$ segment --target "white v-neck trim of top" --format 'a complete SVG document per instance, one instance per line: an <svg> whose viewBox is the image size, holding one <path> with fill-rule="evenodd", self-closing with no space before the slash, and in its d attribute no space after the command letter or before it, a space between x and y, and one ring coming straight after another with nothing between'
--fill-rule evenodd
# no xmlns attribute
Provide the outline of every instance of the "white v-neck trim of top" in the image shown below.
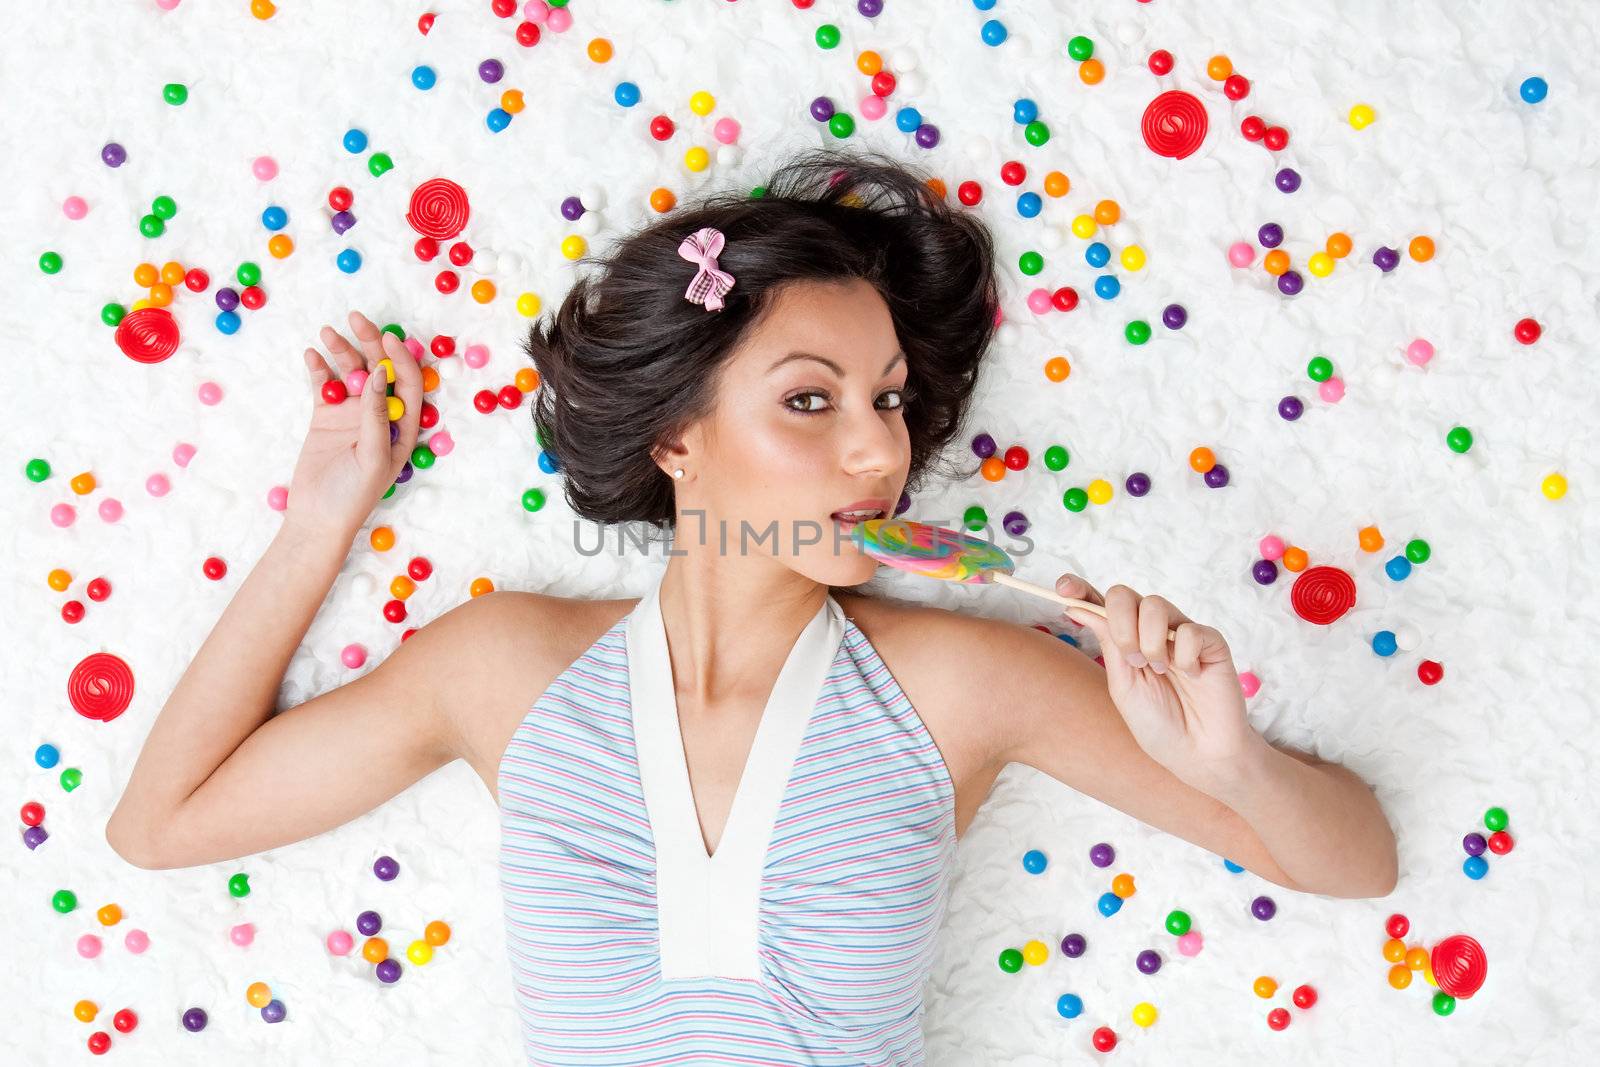
<svg viewBox="0 0 1600 1067"><path fill-rule="evenodd" d="M761 883L767 850L793 765L844 632L844 612L831 595L801 633L779 673L758 726L716 852L707 857L689 779L664 624L659 610L660 579L628 617L626 643L632 720L642 789L655 845L657 912L662 980L704 977L759 979L758 934Z"/></svg>

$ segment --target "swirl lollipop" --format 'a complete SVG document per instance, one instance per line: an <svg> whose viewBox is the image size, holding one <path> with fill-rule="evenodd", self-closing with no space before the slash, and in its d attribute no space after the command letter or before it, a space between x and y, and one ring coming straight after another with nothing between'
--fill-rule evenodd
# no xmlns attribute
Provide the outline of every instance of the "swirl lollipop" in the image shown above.
<svg viewBox="0 0 1600 1067"><path fill-rule="evenodd" d="M1018 579L1013 575L1014 563L1008 554L993 543L964 535L952 530L904 519L867 519L852 526L852 536L864 553L886 566L928 577L965 584L1002 584L1067 607L1079 608L1107 618L1106 608L1085 600L1061 596L1052 590ZM1175 631L1168 629L1168 641L1176 640Z"/></svg>

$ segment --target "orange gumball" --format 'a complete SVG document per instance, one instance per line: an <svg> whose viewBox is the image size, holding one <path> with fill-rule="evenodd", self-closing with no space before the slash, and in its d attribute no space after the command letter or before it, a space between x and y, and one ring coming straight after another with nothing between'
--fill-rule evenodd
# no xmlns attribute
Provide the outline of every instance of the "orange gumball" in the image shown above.
<svg viewBox="0 0 1600 1067"><path fill-rule="evenodd" d="M54 568L47 574L47 582L52 589L59 592L64 592L71 584L71 573L61 568Z"/></svg>
<svg viewBox="0 0 1600 1067"><path fill-rule="evenodd" d="M1383 548L1385 541L1379 529L1375 526L1368 526L1361 529L1358 535L1359 545L1362 550L1370 553L1379 551Z"/></svg>
<svg viewBox="0 0 1600 1067"><path fill-rule="evenodd" d="M1202 446L1192 450L1188 458L1189 464L1194 471L1203 474L1211 470L1216 464L1214 453L1209 448Z"/></svg>
<svg viewBox="0 0 1600 1067"><path fill-rule="evenodd" d="M469 587L469 592L470 596L475 597L481 596L493 591L495 588L493 581L485 577L480 577L473 580Z"/></svg>
<svg viewBox="0 0 1600 1067"><path fill-rule="evenodd" d="M1070 189L1071 185L1068 176L1059 171L1049 171L1044 178L1044 187L1046 194L1055 199L1065 195Z"/></svg>
<svg viewBox="0 0 1600 1067"><path fill-rule="evenodd" d="M74 1015L78 1020L86 1023L91 1022L96 1018L99 1009L96 1004L88 1000L79 1000L74 1006Z"/></svg>
<svg viewBox="0 0 1600 1067"><path fill-rule="evenodd" d="M1086 84L1091 85L1100 83L1104 79L1105 69L1103 64L1098 58L1090 58L1080 63L1078 72L1081 81Z"/></svg>
<svg viewBox="0 0 1600 1067"><path fill-rule="evenodd" d="M1207 74L1212 80L1220 82L1224 81L1233 74L1234 69L1230 59L1224 55L1215 55L1207 62Z"/></svg>
<svg viewBox="0 0 1600 1067"><path fill-rule="evenodd" d="M1430 959L1428 951L1420 946L1409 949L1405 956L1405 964L1408 969L1414 971L1420 971L1429 965Z"/></svg>
<svg viewBox="0 0 1600 1067"><path fill-rule="evenodd" d="M380 526L373 529L369 537L369 542L372 548L378 551L386 551L393 547L396 540L394 531L389 526Z"/></svg>
<svg viewBox="0 0 1600 1067"><path fill-rule="evenodd" d="M1266 976L1260 976L1255 979L1252 987L1255 995L1263 999L1270 999L1277 992L1278 984L1273 978Z"/></svg>
<svg viewBox="0 0 1600 1067"><path fill-rule="evenodd" d="M1265 269L1270 275L1279 276L1287 272L1291 262L1288 253L1281 249L1273 249L1264 256L1263 263Z"/></svg>
<svg viewBox="0 0 1600 1067"><path fill-rule="evenodd" d="M514 377L514 384L520 391L526 394L537 389L540 383L540 377L536 369L524 367L518 370Z"/></svg>
<svg viewBox="0 0 1600 1067"><path fill-rule="evenodd" d="M595 38L588 43L587 50L588 57L595 63L600 64L608 62L614 55L613 44L607 38Z"/></svg>
<svg viewBox="0 0 1600 1067"><path fill-rule="evenodd" d="M473 300L481 304L486 304L492 301L496 294L496 289L492 281L485 279L480 279L471 286L470 292Z"/></svg>
<svg viewBox="0 0 1600 1067"><path fill-rule="evenodd" d="M1281 560L1285 569L1297 573L1303 571L1307 566L1309 561L1307 552L1301 548L1293 546L1285 547Z"/></svg>
<svg viewBox="0 0 1600 1067"><path fill-rule="evenodd" d="M1406 954L1406 945L1401 939L1391 939L1385 942L1382 953L1385 959L1392 963L1400 963L1404 961Z"/></svg>
<svg viewBox="0 0 1600 1067"><path fill-rule="evenodd" d="M385 939L378 937L370 937L363 944L361 950L362 959L375 964L379 963L388 958L388 945Z"/></svg>
<svg viewBox="0 0 1600 1067"><path fill-rule="evenodd" d="M1126 899L1135 894L1136 890L1133 876L1123 873L1112 878L1111 891L1119 898Z"/></svg>
<svg viewBox="0 0 1600 1067"><path fill-rule="evenodd" d="M671 211L675 207L677 200L676 195L666 188L659 187L651 191L649 198L650 208L660 214L664 214Z"/></svg>
<svg viewBox="0 0 1600 1067"><path fill-rule="evenodd" d="M444 922L437 919L426 924L424 931L424 939L427 944L436 947L444 945L449 941L451 934L451 928Z"/></svg>
<svg viewBox="0 0 1600 1067"><path fill-rule="evenodd" d="M169 286L175 286L184 282L186 271L182 264L175 261L169 261L161 267L159 280Z"/></svg>
<svg viewBox="0 0 1600 1067"><path fill-rule="evenodd" d="M1095 206L1093 216L1096 222L1102 225L1112 225L1120 221L1120 206L1115 200L1106 199L1098 202Z"/></svg>
<svg viewBox="0 0 1600 1067"><path fill-rule="evenodd" d="M405 600L415 591L416 585L409 577L402 575L393 578L390 587L390 594L394 599Z"/></svg>
<svg viewBox="0 0 1600 1067"><path fill-rule="evenodd" d="M1044 369L1046 377L1053 382L1060 382L1066 380L1071 370L1069 361L1064 356L1055 356L1046 362Z"/></svg>
<svg viewBox="0 0 1600 1067"><path fill-rule="evenodd" d="M122 920L122 911L119 905L113 903L102 906L97 912L97 918L102 926L113 926Z"/></svg>
<svg viewBox="0 0 1600 1067"><path fill-rule="evenodd" d="M881 55L875 51L868 50L859 53L855 62L860 73L869 77L876 75L883 69L883 61Z"/></svg>
<svg viewBox="0 0 1600 1067"><path fill-rule="evenodd" d="M87 495L95 490L97 482L91 472L83 472L73 477L69 484L72 491L79 496Z"/></svg>
<svg viewBox="0 0 1600 1067"><path fill-rule="evenodd" d="M980 467L981 476L991 482L999 482L1005 477L1006 469L1004 462L1000 457L992 455L984 460Z"/></svg>
<svg viewBox="0 0 1600 1067"><path fill-rule="evenodd" d="M160 273L154 264L148 263L140 263L134 269L133 276L134 284L143 288L148 288L160 280Z"/></svg>
<svg viewBox="0 0 1600 1067"><path fill-rule="evenodd" d="M926 180L925 184L933 194L938 201L944 201L948 194L947 184L941 179L937 177L931 177Z"/></svg>
<svg viewBox="0 0 1600 1067"><path fill-rule="evenodd" d="M275 258L280 259L286 258L294 251L294 242L288 235L280 233L275 235L268 240L267 247L269 254Z"/></svg>
<svg viewBox="0 0 1600 1067"><path fill-rule="evenodd" d="M173 291L171 286L163 282L158 282L150 287L149 294L150 306L157 307L167 307L173 302Z"/></svg>
<svg viewBox="0 0 1600 1067"><path fill-rule="evenodd" d="M276 6L269 0L252 0L251 7L251 13L256 19L264 21L270 19L276 12Z"/></svg>
<svg viewBox="0 0 1600 1067"><path fill-rule="evenodd" d="M422 376L423 390L425 393L437 390L440 384L440 378L438 372L434 366L430 365L422 368Z"/></svg>
<svg viewBox="0 0 1600 1067"><path fill-rule="evenodd" d="M247 1001L254 1007L265 1007L272 999L270 988L265 982L255 982L248 986L246 992Z"/></svg>
<svg viewBox="0 0 1600 1067"><path fill-rule="evenodd" d="M1353 248L1352 240L1348 235L1342 232L1336 232L1328 237L1326 244L1326 252L1335 259L1341 259L1349 255Z"/></svg>
<svg viewBox="0 0 1600 1067"><path fill-rule="evenodd" d="M1388 976L1389 984L1396 989L1406 989L1412 982L1412 972L1403 964L1397 964L1390 969Z"/></svg>
<svg viewBox="0 0 1600 1067"><path fill-rule="evenodd" d="M1425 262L1433 258L1435 251L1435 245L1432 239L1426 236L1417 236L1412 239L1408 246L1408 251L1412 259L1417 262Z"/></svg>
<svg viewBox="0 0 1600 1067"><path fill-rule="evenodd" d="M502 93L500 100L500 106L507 112L514 115L523 111L525 107L524 93L518 89L509 89Z"/></svg>

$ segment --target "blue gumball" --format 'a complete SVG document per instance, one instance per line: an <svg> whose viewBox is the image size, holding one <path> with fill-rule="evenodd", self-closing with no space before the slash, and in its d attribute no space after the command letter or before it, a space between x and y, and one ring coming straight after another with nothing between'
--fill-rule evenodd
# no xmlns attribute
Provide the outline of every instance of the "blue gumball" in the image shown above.
<svg viewBox="0 0 1600 1067"><path fill-rule="evenodd" d="M1106 917L1114 915L1121 909L1123 902L1122 898L1113 893L1108 891L1099 898L1097 906L1101 914Z"/></svg>
<svg viewBox="0 0 1600 1067"><path fill-rule="evenodd" d="M538 457L538 465L541 471L547 474L554 474L559 472L559 465L553 454L547 450L541 450Z"/></svg>
<svg viewBox="0 0 1600 1067"><path fill-rule="evenodd" d="M1397 651L1397 638L1393 631L1387 630L1382 630L1373 635L1371 646L1375 654L1382 657L1392 656Z"/></svg>
<svg viewBox="0 0 1600 1067"><path fill-rule="evenodd" d="M1114 299L1120 293L1121 285L1116 277L1108 274L1098 277L1094 284L1094 290L1097 296L1106 300Z"/></svg>
<svg viewBox="0 0 1600 1067"><path fill-rule="evenodd" d="M1104 243L1097 241L1090 244L1085 250L1085 260L1089 266L1097 269L1103 267L1110 261L1110 250Z"/></svg>
<svg viewBox="0 0 1600 1067"><path fill-rule="evenodd" d="M367 149L368 141L367 135L360 129L352 128L346 132L343 138L343 146L348 153L359 154Z"/></svg>
<svg viewBox="0 0 1600 1067"><path fill-rule="evenodd" d="M1067 993L1060 996L1057 1002L1058 1013L1064 1018L1070 1019L1078 1017L1083 1012L1083 1003L1080 997L1074 994Z"/></svg>
<svg viewBox="0 0 1600 1067"><path fill-rule="evenodd" d="M502 108L496 107L489 111L486 117L486 125L489 130L497 133L505 129L511 121L511 114Z"/></svg>
<svg viewBox="0 0 1600 1067"><path fill-rule="evenodd" d="M424 65L418 65L411 71L411 79L414 86L420 90L429 90L435 86L437 78L436 73L431 67Z"/></svg>
<svg viewBox="0 0 1600 1067"><path fill-rule="evenodd" d="M1524 80L1520 85L1519 92L1522 99L1529 104L1536 104L1542 102L1546 97L1548 90L1547 82L1542 78L1535 75Z"/></svg>
<svg viewBox="0 0 1600 1067"><path fill-rule="evenodd" d="M1474 880L1481 880L1488 872L1488 862L1480 855L1467 857L1463 863L1462 868L1467 877Z"/></svg>
<svg viewBox="0 0 1600 1067"><path fill-rule="evenodd" d="M923 120L921 114L915 107L901 107L896 113L895 120L897 129L904 133L910 134L915 133L921 125Z"/></svg>
<svg viewBox="0 0 1600 1067"><path fill-rule="evenodd" d="M1025 126L1038 118L1039 110L1036 102L1028 98L1019 98L1013 105L1013 117L1016 124Z"/></svg>
<svg viewBox="0 0 1600 1067"><path fill-rule="evenodd" d="M261 220L265 228L272 231L278 231L284 228L288 220L287 212L281 206L273 205L266 208L261 215Z"/></svg>
<svg viewBox="0 0 1600 1067"><path fill-rule="evenodd" d="M1016 208L1019 215L1024 218L1036 218L1042 210L1042 200L1038 194L1030 191L1020 194L1017 199Z"/></svg>
<svg viewBox="0 0 1600 1067"><path fill-rule="evenodd" d="M998 20L991 19L984 23L981 30L981 37L984 43L995 48L1006 40L1008 32L1004 24Z"/></svg>
<svg viewBox="0 0 1600 1067"><path fill-rule="evenodd" d="M1403 555L1397 555L1389 560L1385 566L1385 572L1389 578L1395 581L1403 581L1410 575L1412 568L1410 560Z"/></svg>
<svg viewBox="0 0 1600 1067"><path fill-rule="evenodd" d="M1242 873L1244 869L1242 866L1235 863L1229 859L1224 858L1223 862L1225 867L1230 873L1237 874Z"/></svg>
<svg viewBox="0 0 1600 1067"><path fill-rule="evenodd" d="M46 743L38 746L34 755L35 761L39 767L46 769L52 768L59 762L59 750L53 745Z"/></svg>
<svg viewBox="0 0 1600 1067"><path fill-rule="evenodd" d="M613 94L615 102L623 108L630 108L636 105L641 100L641 93L639 88L635 83L624 81L617 84Z"/></svg>
<svg viewBox="0 0 1600 1067"><path fill-rule="evenodd" d="M347 248L341 251L336 258L336 265L341 272L348 274L353 274L361 268L362 262L362 257L356 250Z"/></svg>
<svg viewBox="0 0 1600 1067"><path fill-rule="evenodd" d="M1025 869L1029 873L1037 875L1045 871L1048 861L1046 856L1041 850L1031 849L1024 854L1022 862Z"/></svg>
<svg viewBox="0 0 1600 1067"><path fill-rule="evenodd" d="M241 321L239 316L233 311L220 311L215 318L215 325L217 330L225 335L234 335L240 327Z"/></svg>

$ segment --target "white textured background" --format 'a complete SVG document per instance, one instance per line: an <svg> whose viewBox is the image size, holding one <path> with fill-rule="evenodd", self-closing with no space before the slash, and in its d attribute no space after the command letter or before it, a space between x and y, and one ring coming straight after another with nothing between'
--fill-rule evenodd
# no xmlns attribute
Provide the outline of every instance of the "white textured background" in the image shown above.
<svg viewBox="0 0 1600 1067"><path fill-rule="evenodd" d="M649 189L755 185L784 149L821 141L805 105L824 92L849 109L867 88L853 54L878 48L944 143L924 153L883 119L858 134L947 179L982 181L1006 276L1008 324L994 349L972 429L1031 449L1033 469L925 494L919 515L1026 511L1039 547L1021 573L1045 584L1063 569L1161 594L1228 634L1238 663L1264 680L1251 717L1269 736L1348 763L1375 783L1399 835L1403 877L1391 900L1344 902L1279 892L1271 924L1247 916L1261 883L1018 766L1006 771L964 842L926 1015L932 1064L1041 1064L1089 1059L1092 1027L1114 1025L1122 1063L1577 1063L1600 1034L1589 1005L1595 973L1595 414L1597 136L1595 4L1189 2L971 5L891 0L875 23L830 0L804 13L779 0L575 3L576 28L523 51L486 2L445 2L431 37L414 28L422 3L284 1L272 22L255 22L245 2L13 6L0 47L0 195L6 359L2 799L43 801L51 840L31 853L16 838L0 862L0 1033L8 1063L80 1063L91 1028L71 1017L77 998L138 1010L144 1024L112 1047L113 1063L514 1063L519 1053L497 894L495 813L481 784L460 762L337 832L259 857L183 872L138 872L110 853L101 832L153 716L280 521L264 497L288 478L308 411L300 349L349 309L492 348L489 367L450 374L434 399L459 447L376 511L401 537L387 559L358 544L284 682L285 707L348 680L337 650L359 640L381 658L399 639L379 611L388 581L417 552L438 568L408 604L420 624L465 598L471 578L570 595L636 595L653 573L639 562L577 557L557 480L540 474L525 411L478 416L471 393L507 383L519 364L517 291L557 302L572 275L557 243L576 228L596 241L643 218ZM124 359L97 318L101 303L137 299L130 272L142 258L204 266L219 285L243 258L262 263L270 302L230 338L213 330L211 294L178 296L183 350L153 368ZM492 306L435 294L402 216L413 185L442 173L468 187L474 245L514 255ZM1066 222L1104 196L1124 206L1111 245L1141 242L1151 259L1117 299L1034 320L1015 258L1042 249L1048 285L1093 283ZM1387 988L1382 923L1397 908L1412 917L1414 943L1468 931L1488 949L1489 983L1447 1019L1430 1013L1427 987ZM1270 532L1357 576L1358 609L1323 631L1288 610L1288 579L1263 589L1248 578L1257 539ZM373 906L398 950L435 917L455 930L434 962L383 988L360 961L328 957L321 938ZM1224 260L1225 247L1272 220L1299 266L1336 229L1354 237L1355 254L1292 301ZM1213 121L1202 152L1177 164L1149 154L1137 134L1144 103L1168 86L1201 94ZM110 725L73 715L63 683L81 656L103 648L126 657L139 679L133 707ZM1506 806L1519 845L1479 883L1463 877L1459 841L1491 803ZM1033 221L1018 218L997 170L1009 158L1071 176L1073 190ZM904 580L894 593L1037 622L1043 609L1010 594ZM69 627L43 577L52 566L113 581L115 594ZM1278 194L1269 153L1236 133L1251 112L1288 127L1302 191ZM693 175L681 158L725 114L743 122L742 150ZM1176 299L1189 307L1189 328L1131 349L1120 328ZM1423 232L1437 239L1437 258L1380 276L1369 254ZM1073 33L1090 35L1109 72L1100 86L1082 86L1063 46ZM1190 910L1207 948L1184 960L1159 924L1173 905ZM1219 51L1253 82L1249 99L1230 105L1203 71ZM258 215L273 202L289 210L294 257L272 261ZM1381 564L1411 536L1429 540L1434 558L1396 585ZM377 180L339 142L354 124L398 164ZM1320 351L1349 386L1343 403L1322 403L1302 369ZM72 947L111 901L127 914L93 962ZM1263 1020L1303 980L1323 999L1280 1034ZM1009 117L1019 95L1034 97L1055 136L1036 150ZM995 956L1036 936L1053 947L1046 965L1006 976ZM1404 625L1422 634L1419 648L1383 661L1366 647L1372 631ZM67 531L47 519L83 469L100 481ZM1099 476L1118 487L1110 505L1068 514L1060 494ZM1184 465L1195 445L1214 447L1234 481L1210 491ZM1094 910L1114 870L1135 873L1140 892L1110 921ZM337 183L355 190L358 227L335 238L323 197ZM529 108L496 136L481 121L504 87L523 88ZM575 228L559 218L560 199L599 185L610 205ZM85 777L70 795L31 756L47 740ZM162 239L142 239L136 220L164 192L181 208ZM269 981L289 1020L268 1027L242 996L251 981ZM1158 82L1142 65L1155 47L1174 51L1178 70ZM1358 551L1355 531L1375 522L1390 541L1377 557ZM1522 104L1516 86L1536 72L1552 87L1543 105ZM584 58L590 36L612 38L618 57L601 69ZM1573 484L1565 501L1542 499L1539 479L1559 469ZM1086 957L1063 960L1054 945L1072 929L1090 937ZM977 35L984 18L1002 17L1012 37L992 50ZM398 881L377 883L369 864L387 851L404 865ZM1423 655L1445 664L1444 683L1426 689L1413 673ZM1141 999L1160 1007L1156 1027L1137 1033L1128 1012ZM1275 402L1292 391L1308 401L1299 423L1280 421ZM508 65L499 87L477 81L475 64L493 55ZM1051 385L1040 367L1054 353L1072 359L1071 379ZM1401 358L1419 335L1439 348L1425 370ZM1123 495L1122 478L1142 468L1155 483L1143 500ZM681 127L667 146L644 133L660 110ZM1084 997L1084 1017L1062 1021L1053 1004L1067 990ZM440 72L432 93L413 90L408 71L422 61ZM703 87L719 100L709 119L688 112L687 95ZM1478 439L1465 457L1442 443L1457 421ZM57 887L76 890L80 910L60 917L48 903ZM1546 328L1533 348L1510 336L1524 314ZM610 99L624 77L645 94L630 113ZM557 502L530 516L518 496L534 484ZM1096 840L1119 849L1112 872L1086 862ZM1132 965L1145 946L1169 958L1153 978ZM811 43L821 21L844 29L835 52ZM347 243L367 260L353 277L332 264ZM1074 456L1060 475L1039 462L1052 442ZM1356 101L1380 116L1360 133L1343 120ZM203 1035L177 1025L191 1004L211 1013ZM1250 993L1260 972L1283 985L1273 1005ZM55 467L44 486L21 477L36 454ZM1019 864L1030 846L1052 857L1040 878ZM114 138L131 158L113 171L97 155ZM265 185L249 169L263 152L283 168ZM211 553L231 564L221 584L199 574ZM259 928L249 950L227 941L239 920ZM225 881L249 871L255 892L235 902ZM151 934L143 957L121 946L131 926ZM183 108L161 101L166 81L190 85ZM107 495L128 508L116 525L95 515ZM34 266L45 248L67 260L54 278ZM214 409L195 399L208 378L227 391ZM81 223L59 211L73 193L92 205ZM187 471L169 459L179 440L199 446ZM142 490L157 470L175 484L164 500Z"/></svg>

